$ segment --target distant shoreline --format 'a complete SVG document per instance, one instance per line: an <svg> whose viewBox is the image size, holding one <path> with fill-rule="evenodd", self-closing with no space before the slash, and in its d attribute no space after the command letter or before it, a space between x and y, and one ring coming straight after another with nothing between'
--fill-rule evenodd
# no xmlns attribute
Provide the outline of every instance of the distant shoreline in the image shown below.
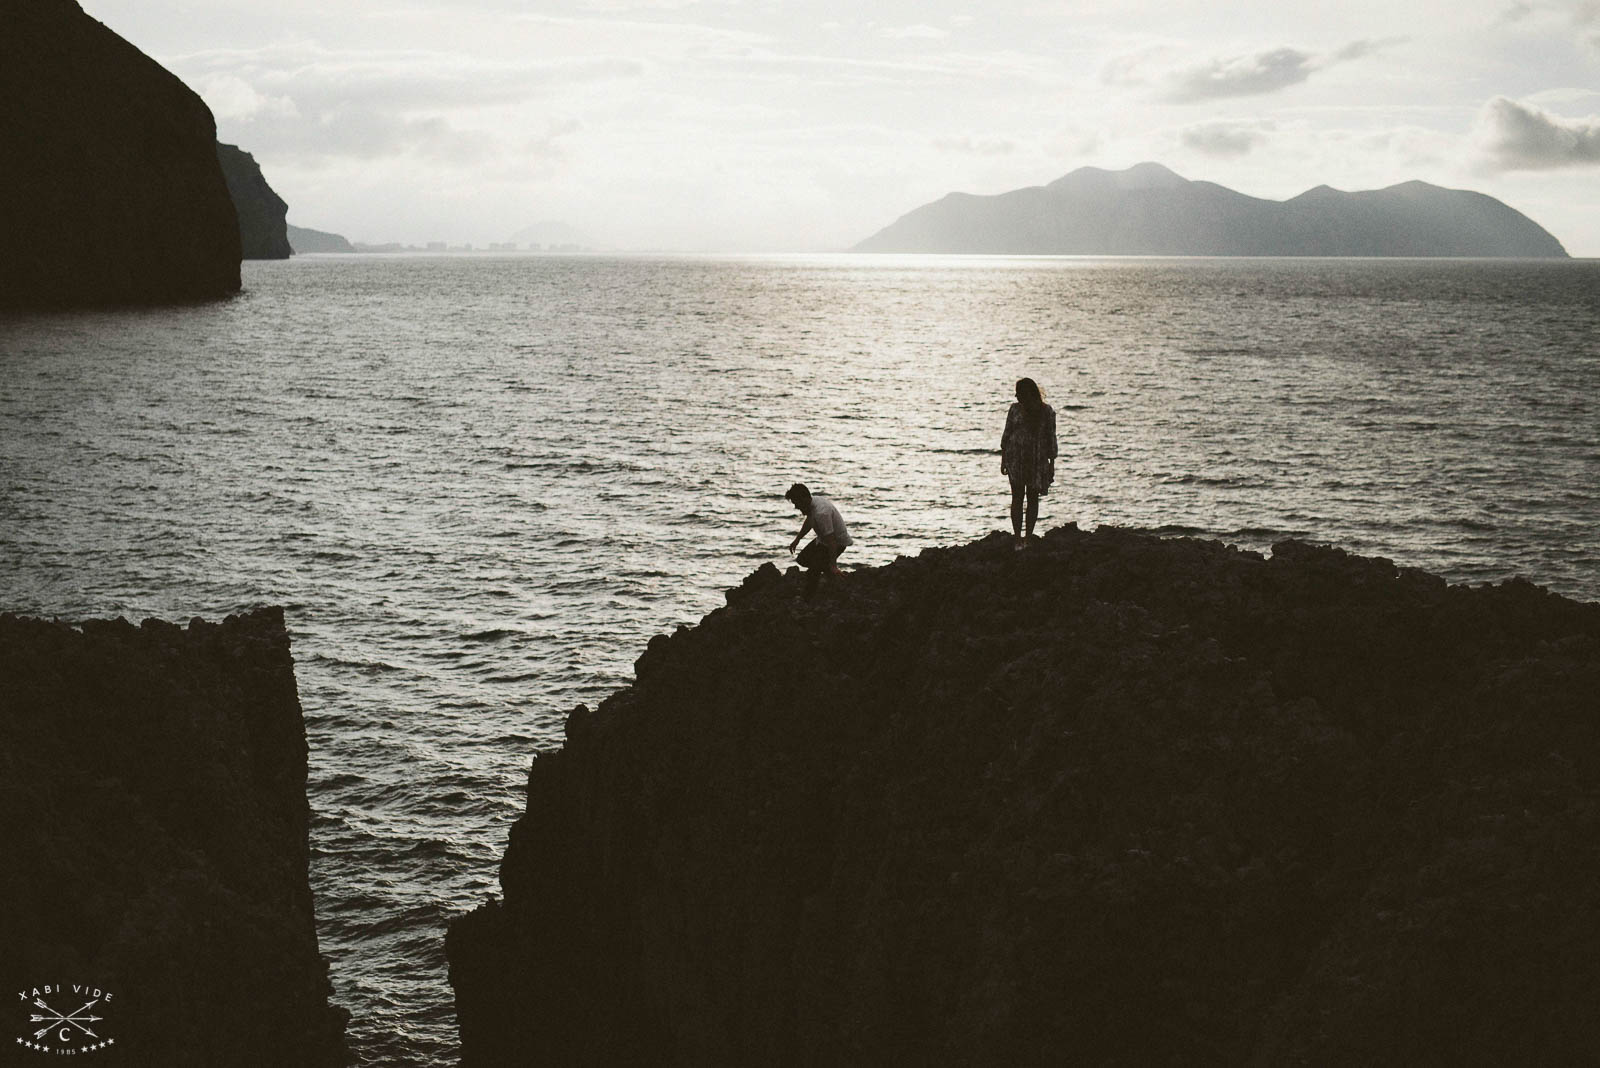
<svg viewBox="0 0 1600 1068"><path fill-rule="evenodd" d="M1000 260L1053 261L1205 261L1428 262L1475 262L1509 264L1522 263L1556 264L1600 262L1600 255L1570 255L1564 258L1532 256L1496 256L1358 255L1111 253L888 252L847 249L823 251L759 251L650 249L512 250L460 247L434 250L409 245L405 247L358 247L349 252L295 252L294 258L349 258L367 256L455 257L460 258L516 257L521 258L552 257L706 258L747 259L802 258L943 260L960 261Z"/></svg>

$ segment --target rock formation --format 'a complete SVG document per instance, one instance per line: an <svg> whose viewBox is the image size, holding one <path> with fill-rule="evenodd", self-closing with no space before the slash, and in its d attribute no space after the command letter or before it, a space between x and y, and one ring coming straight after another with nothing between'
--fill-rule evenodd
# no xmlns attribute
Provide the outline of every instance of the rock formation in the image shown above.
<svg viewBox="0 0 1600 1068"><path fill-rule="evenodd" d="M218 142L216 151L237 216L242 259L287 259L292 252L286 228L287 205L268 184L253 156L236 146Z"/></svg>
<svg viewBox="0 0 1600 1068"><path fill-rule="evenodd" d="M1471 589L1377 559L1286 541L1267 558L1213 543L1063 527L1016 554L1004 534L846 575L805 605L796 578L764 565L697 626L651 640L630 687L568 718L565 749L536 757L500 876L505 895L453 923L447 941L466 1064L1242 1064L1587 1063L1600 1058L1600 909L1600 604L1572 602L1522 581Z"/></svg>
<svg viewBox="0 0 1600 1068"><path fill-rule="evenodd" d="M40 997L55 1010L69 1014L85 1001L74 984L111 993L95 1006L97 1039L114 1039L115 1063L145 1065L333 1065L343 1063L344 1010L330 1006L326 963L319 954L308 875L307 746L282 612L266 608L215 624L194 620L185 628L151 619L136 627L121 620L66 625L0 614L0 899L0 966L7 1004L3 1045L36 1030L16 993L61 985ZM52 1030L43 1042L53 1054L94 1041L69 1029L64 1039Z"/></svg>
<svg viewBox="0 0 1600 1068"><path fill-rule="evenodd" d="M5 255L0 261L0 308L181 301L222 297L240 289L240 249L236 219L215 153L215 125L208 107L176 77L85 13L73 0L23 0L7 5L0 41L0 158L6 193L0 200L0 230L5 236Z"/></svg>
<svg viewBox="0 0 1600 1068"><path fill-rule="evenodd" d="M988 196L955 193L914 210L852 249L861 252L1128 255L1281 256L1567 257L1561 243L1538 224L1500 201L1480 193L1447 189L1415 181L1373 191L1343 192L1322 185L1283 203L1250 197L1213 183L1187 180L1158 164L1144 163L1119 173L1084 167L1049 184Z"/></svg>

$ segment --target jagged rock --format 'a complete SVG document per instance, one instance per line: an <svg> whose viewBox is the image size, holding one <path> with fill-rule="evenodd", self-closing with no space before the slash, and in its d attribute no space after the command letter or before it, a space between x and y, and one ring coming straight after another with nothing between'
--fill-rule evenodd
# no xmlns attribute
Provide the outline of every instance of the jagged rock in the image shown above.
<svg viewBox="0 0 1600 1068"><path fill-rule="evenodd" d="M268 184L253 156L236 146L219 142L216 146L217 155L238 220L242 259L288 259L292 253L286 225L287 205Z"/></svg>
<svg viewBox="0 0 1600 1068"><path fill-rule="evenodd" d="M183 301L223 297L240 289L240 248L236 218L215 153L215 124L207 106L177 78L67 0L22 0L7 5L0 40L0 158L6 193L0 199L0 232L5 234L5 255L0 261L0 308Z"/></svg>
<svg viewBox="0 0 1600 1068"><path fill-rule="evenodd" d="M743 580L740 586L725 591L725 601L730 607L745 604L775 588L782 580L782 576L775 566L769 562L763 564Z"/></svg>
<svg viewBox="0 0 1600 1068"><path fill-rule="evenodd" d="M114 995L100 1006L100 1033L116 1041L117 1063L144 1065L334 1065L343 1063L344 1010L331 1006L326 963L319 954L308 877L307 747L282 610L264 609L215 624L196 619L186 628L163 622L87 621L78 627L0 614L0 918L0 967L7 999L41 984L89 983ZM45 999L63 1013L78 1007L68 996Z"/></svg>
<svg viewBox="0 0 1600 1068"><path fill-rule="evenodd" d="M536 757L500 876L505 897L455 922L447 941L466 1065L1584 1063L1600 1058L1592 1009L1600 990L1600 707L1600 604L1577 604L1520 581L1473 590L1329 548L1285 541L1267 558L1211 542L1161 539L1105 528L1055 531L1016 554L1004 534L827 582L814 605L798 600L799 577L753 576L697 626L652 642L635 683L573 719L564 750Z"/></svg>

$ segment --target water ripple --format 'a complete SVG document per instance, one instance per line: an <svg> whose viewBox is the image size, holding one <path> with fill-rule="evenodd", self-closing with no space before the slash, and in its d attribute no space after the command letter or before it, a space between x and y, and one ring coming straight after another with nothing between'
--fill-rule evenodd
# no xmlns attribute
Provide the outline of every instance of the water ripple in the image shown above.
<svg viewBox="0 0 1600 1068"><path fill-rule="evenodd" d="M0 318L0 578L5 608L50 616L215 617L260 604L286 604L312 749L313 877L323 943L362 1063L454 1064L455 1032L441 949L444 924L491 892L533 751L556 748L565 711L622 685L649 636L698 619L759 562L786 564L797 517L781 494L797 478L838 499L858 539L850 560L871 565L1009 525L996 448L1012 381L1025 373L1042 382L1058 410L1062 453L1042 521L1135 526L1265 548L1285 536L1325 540L1474 582L1522 574L1567 594L1600 598L1597 426L1600 422L1600 263L924 259L848 257L630 259L351 257L245 264L247 295L233 302L169 310Z"/></svg>

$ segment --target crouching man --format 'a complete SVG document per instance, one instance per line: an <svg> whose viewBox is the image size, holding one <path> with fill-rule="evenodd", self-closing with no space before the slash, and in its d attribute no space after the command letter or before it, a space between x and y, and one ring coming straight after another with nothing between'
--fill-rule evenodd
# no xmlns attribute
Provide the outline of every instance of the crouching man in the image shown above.
<svg viewBox="0 0 1600 1068"><path fill-rule="evenodd" d="M808 600L813 597L824 569L836 576L843 575L837 566L837 558L853 541L837 507L827 498L813 495L803 483L793 484L785 495L805 517L802 526L788 548L792 554L807 532L814 530L816 537L799 554L796 561L807 571L805 596Z"/></svg>

